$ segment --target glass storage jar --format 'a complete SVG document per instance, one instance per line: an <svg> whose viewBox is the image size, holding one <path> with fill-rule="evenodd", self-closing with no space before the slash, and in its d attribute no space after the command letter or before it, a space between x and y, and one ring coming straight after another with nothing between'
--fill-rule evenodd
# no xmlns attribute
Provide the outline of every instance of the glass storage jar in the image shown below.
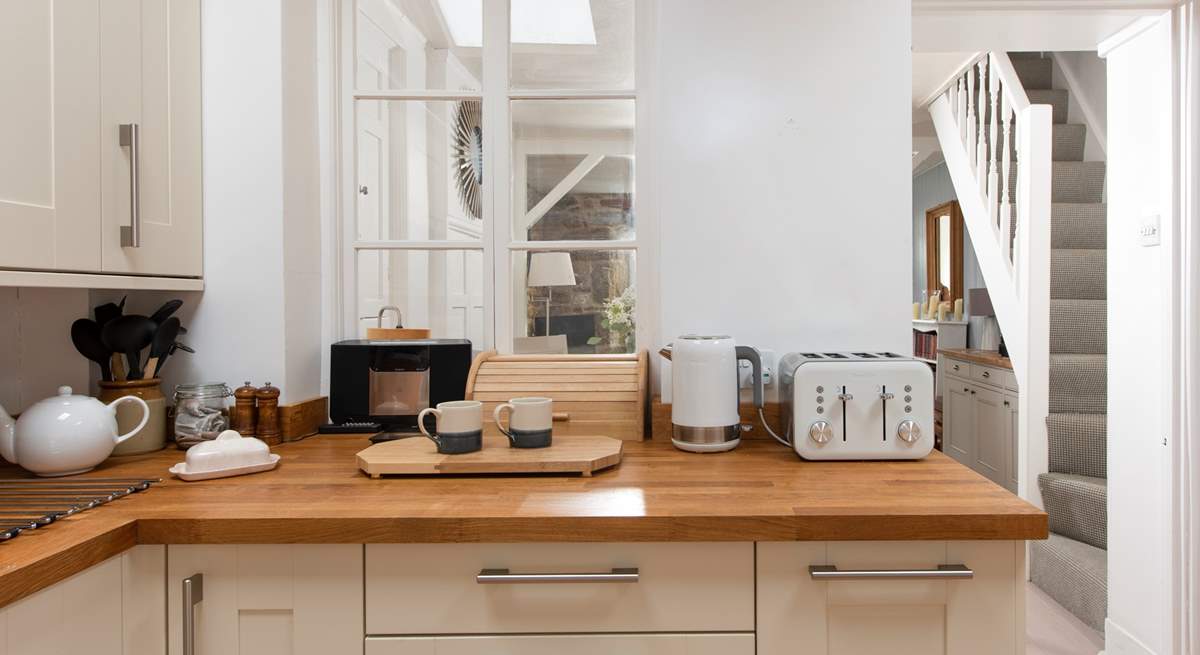
<svg viewBox="0 0 1200 655"><path fill-rule="evenodd" d="M175 406L175 438L177 446L181 449L186 449L203 441L212 440L229 426L229 422L225 400L233 394L230 388L226 383L177 384L174 396Z"/></svg>

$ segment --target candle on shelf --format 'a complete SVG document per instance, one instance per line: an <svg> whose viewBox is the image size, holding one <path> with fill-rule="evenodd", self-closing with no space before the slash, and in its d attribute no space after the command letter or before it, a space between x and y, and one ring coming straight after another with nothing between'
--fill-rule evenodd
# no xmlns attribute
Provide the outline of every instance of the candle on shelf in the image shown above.
<svg viewBox="0 0 1200 655"><path fill-rule="evenodd" d="M947 317L948 311L947 304L943 303L938 305L938 309L937 320L940 322L945 321Z"/></svg>
<svg viewBox="0 0 1200 655"><path fill-rule="evenodd" d="M921 309L921 303L914 303L912 310L912 319L920 319Z"/></svg>
<svg viewBox="0 0 1200 655"><path fill-rule="evenodd" d="M959 321L963 320L963 298L959 298L954 301L954 320Z"/></svg>

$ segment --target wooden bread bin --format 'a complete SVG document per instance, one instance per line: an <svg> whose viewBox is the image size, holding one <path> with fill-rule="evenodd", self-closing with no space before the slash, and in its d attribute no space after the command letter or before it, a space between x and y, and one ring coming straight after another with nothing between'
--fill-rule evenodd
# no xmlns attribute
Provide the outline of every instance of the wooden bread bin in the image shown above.
<svg viewBox="0 0 1200 655"><path fill-rule="evenodd" d="M498 355L495 350L480 353L473 362L468 376L465 398L483 401L485 436L501 434L492 419L492 412L497 405L517 396L542 396L554 399L554 435L572 436L603 434L623 440L644 440L647 396L647 353L643 350L633 354L607 355Z"/></svg>

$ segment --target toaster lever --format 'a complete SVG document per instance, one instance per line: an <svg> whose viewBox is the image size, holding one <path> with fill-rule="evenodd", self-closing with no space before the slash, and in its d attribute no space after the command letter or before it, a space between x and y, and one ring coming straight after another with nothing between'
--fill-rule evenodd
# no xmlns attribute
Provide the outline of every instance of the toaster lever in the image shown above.
<svg viewBox="0 0 1200 655"><path fill-rule="evenodd" d="M843 391L838 394L837 398L843 402L849 401L853 399L853 395L851 393Z"/></svg>
<svg viewBox="0 0 1200 655"><path fill-rule="evenodd" d="M894 399L894 394L890 392L886 392L886 390L880 392L879 397L885 401Z"/></svg>

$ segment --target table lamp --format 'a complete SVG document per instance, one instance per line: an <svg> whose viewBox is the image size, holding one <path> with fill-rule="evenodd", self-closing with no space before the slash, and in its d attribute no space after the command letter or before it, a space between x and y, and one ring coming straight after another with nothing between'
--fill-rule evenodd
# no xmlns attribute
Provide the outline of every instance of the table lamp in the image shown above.
<svg viewBox="0 0 1200 655"><path fill-rule="evenodd" d="M1000 350L1001 336L1000 331L988 290L984 288L973 288L968 290L969 309L969 315L984 318L978 345L980 350Z"/></svg>
<svg viewBox="0 0 1200 655"><path fill-rule="evenodd" d="M576 286L576 281L569 252L538 252L531 255L530 265L527 282L528 287L547 287L546 306L546 336L550 336L550 312L551 294L553 286Z"/></svg>

